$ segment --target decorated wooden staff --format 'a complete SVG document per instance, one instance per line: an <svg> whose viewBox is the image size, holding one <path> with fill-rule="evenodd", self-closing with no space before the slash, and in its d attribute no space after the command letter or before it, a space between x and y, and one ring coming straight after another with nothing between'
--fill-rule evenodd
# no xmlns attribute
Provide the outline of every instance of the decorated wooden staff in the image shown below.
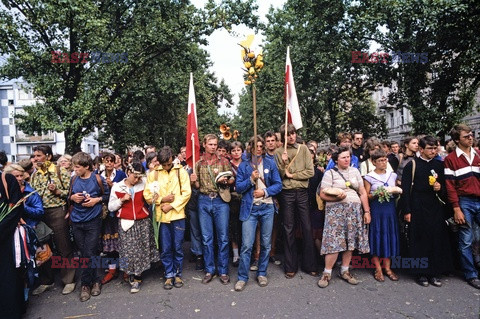
<svg viewBox="0 0 480 319"><path fill-rule="evenodd" d="M254 37L253 35L249 35L246 40L239 44L242 48L242 57L243 63L245 68L243 69L245 72L244 76L245 80L244 83L247 85L252 85L253 116L254 136L254 145L253 150L250 150L252 155L256 157L257 137L256 105L256 91L255 82L258 77L258 73L263 67L263 56L260 52L257 56L251 49L250 51L250 46L252 42ZM257 161L255 161L255 169L257 169Z"/></svg>

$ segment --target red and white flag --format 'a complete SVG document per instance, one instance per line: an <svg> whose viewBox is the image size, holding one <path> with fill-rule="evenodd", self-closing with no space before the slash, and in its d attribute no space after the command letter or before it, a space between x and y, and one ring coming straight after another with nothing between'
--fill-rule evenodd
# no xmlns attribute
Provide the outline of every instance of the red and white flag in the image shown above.
<svg viewBox="0 0 480 319"><path fill-rule="evenodd" d="M299 105L295 88L292 67L289 54L289 47L287 47L286 65L285 74L285 85L286 105L288 112L288 122L293 124L297 130L303 127Z"/></svg>
<svg viewBox="0 0 480 319"><path fill-rule="evenodd" d="M194 161L198 161L200 153L200 147L198 135L198 130L196 109L196 105L194 89L193 82L193 76L191 72L190 74L189 94L188 101L188 109L187 124L186 147L186 161L189 166L193 168L194 166Z"/></svg>

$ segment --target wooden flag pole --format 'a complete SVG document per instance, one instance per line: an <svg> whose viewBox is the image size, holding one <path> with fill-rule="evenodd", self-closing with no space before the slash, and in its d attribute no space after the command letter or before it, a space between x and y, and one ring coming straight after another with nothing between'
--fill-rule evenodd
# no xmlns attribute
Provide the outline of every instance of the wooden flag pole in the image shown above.
<svg viewBox="0 0 480 319"><path fill-rule="evenodd" d="M193 174L196 174L195 163L196 163L195 154L195 135L193 132L191 137L192 143L192 162Z"/></svg>
<svg viewBox="0 0 480 319"><path fill-rule="evenodd" d="M252 154L252 160L255 156L255 170L257 170L257 149L256 151L257 145L257 129L256 110L256 89L254 84L252 87L253 108L253 114L254 134L254 141L253 150L251 150Z"/></svg>
<svg viewBox="0 0 480 319"><path fill-rule="evenodd" d="M286 105L285 120L285 124L284 141L284 149L286 152L287 148L287 142L288 132L287 128L288 124L288 106L289 96L288 91L289 93L288 86L288 82L286 85Z"/></svg>

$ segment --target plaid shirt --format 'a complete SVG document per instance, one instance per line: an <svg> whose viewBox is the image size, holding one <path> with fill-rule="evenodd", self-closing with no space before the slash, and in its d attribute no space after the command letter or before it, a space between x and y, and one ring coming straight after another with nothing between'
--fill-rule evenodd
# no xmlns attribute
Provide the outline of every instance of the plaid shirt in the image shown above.
<svg viewBox="0 0 480 319"><path fill-rule="evenodd" d="M198 175L200 187L199 189L201 193L206 194L213 192L218 192L217 184L216 186L215 182L215 178L219 173L228 171L232 171L230 163L227 159L223 157L219 157L215 154L212 155L205 153L201 158L196 164L196 171Z"/></svg>
<svg viewBox="0 0 480 319"><path fill-rule="evenodd" d="M56 166L52 163L46 171L38 169L32 174L31 181L31 185L38 193L41 196L44 208L53 208L63 206L66 204L66 198L67 198L70 186L70 181L71 177L69 172L65 168L61 167L60 172L61 181L59 180ZM61 194L58 196L52 193L48 188L49 182L54 183Z"/></svg>

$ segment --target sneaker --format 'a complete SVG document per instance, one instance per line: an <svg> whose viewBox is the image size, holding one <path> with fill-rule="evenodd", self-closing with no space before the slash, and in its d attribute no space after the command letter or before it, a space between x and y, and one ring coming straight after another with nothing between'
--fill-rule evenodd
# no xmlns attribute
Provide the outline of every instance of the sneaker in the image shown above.
<svg viewBox="0 0 480 319"><path fill-rule="evenodd" d="M468 284L477 289L480 289L480 279L476 278L472 278L472 279L467 280Z"/></svg>
<svg viewBox="0 0 480 319"><path fill-rule="evenodd" d="M176 288L180 288L183 287L184 283L181 277L175 277L174 285Z"/></svg>
<svg viewBox="0 0 480 319"><path fill-rule="evenodd" d="M173 278L167 278L165 281L164 285L164 289L169 290L173 288Z"/></svg>
<svg viewBox="0 0 480 319"><path fill-rule="evenodd" d="M357 285L359 283L358 280L354 277L353 277L349 271L345 271L339 275L339 277L346 281L350 284L353 285Z"/></svg>
<svg viewBox="0 0 480 319"><path fill-rule="evenodd" d="M243 291L245 287L246 283L245 281L240 280L235 284L234 289L236 291Z"/></svg>
<svg viewBox="0 0 480 319"><path fill-rule="evenodd" d="M442 286L442 283L440 279L436 277L431 277L429 281L433 286L440 287Z"/></svg>
<svg viewBox="0 0 480 319"><path fill-rule="evenodd" d="M41 285L37 287L37 288L32 291L32 295L39 295L48 290L52 289L54 287L54 283L50 285Z"/></svg>
<svg viewBox="0 0 480 319"><path fill-rule="evenodd" d="M258 261L256 258L253 263L252 263L250 267L250 271L257 271L258 269Z"/></svg>
<svg viewBox="0 0 480 319"><path fill-rule="evenodd" d="M257 279L258 283L260 287L266 287L268 284L268 280L266 276L258 276Z"/></svg>
<svg viewBox="0 0 480 319"><path fill-rule="evenodd" d="M90 299L91 294L90 291L90 287L88 286L82 286L80 297L80 301L83 302L84 302Z"/></svg>
<svg viewBox="0 0 480 319"><path fill-rule="evenodd" d="M140 281L134 281L131 286L130 292L132 293L136 293L140 291Z"/></svg>
<svg viewBox="0 0 480 319"><path fill-rule="evenodd" d="M200 256L197 256L195 264L195 270L199 271L203 271L204 269L204 263L203 256L199 255Z"/></svg>
<svg viewBox="0 0 480 319"><path fill-rule="evenodd" d="M66 284L62 292L63 295L66 295L71 293L75 290L76 284L74 283L69 283L71 284Z"/></svg>
<svg viewBox="0 0 480 319"><path fill-rule="evenodd" d="M97 282L95 283L94 283L92 288L91 291L91 295L93 296L97 296L101 294L101 283Z"/></svg>
<svg viewBox="0 0 480 319"><path fill-rule="evenodd" d="M274 263L276 265L281 265L282 263L280 259L275 256L270 256L269 258L269 262Z"/></svg>
<svg viewBox="0 0 480 319"><path fill-rule="evenodd" d="M322 275L321 279L319 280L317 284L320 288L324 288L328 286L331 279L331 274L325 273L325 271Z"/></svg>
<svg viewBox="0 0 480 319"><path fill-rule="evenodd" d="M418 284L424 287L428 287L429 285L428 279L424 276L419 276L416 281Z"/></svg>

